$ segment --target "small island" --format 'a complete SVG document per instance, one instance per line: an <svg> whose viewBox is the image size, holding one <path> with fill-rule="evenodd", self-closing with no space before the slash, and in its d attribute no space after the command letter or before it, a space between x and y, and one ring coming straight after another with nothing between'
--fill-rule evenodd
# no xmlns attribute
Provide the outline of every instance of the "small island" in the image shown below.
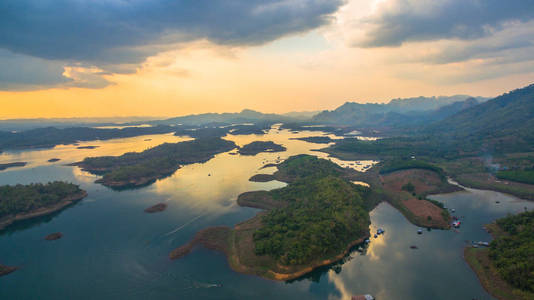
<svg viewBox="0 0 534 300"><path fill-rule="evenodd" d="M56 158L52 158L47 161L51 163L60 161L62 159Z"/></svg>
<svg viewBox="0 0 534 300"><path fill-rule="evenodd" d="M518 300L534 299L534 282L532 279L532 273L534 269L534 219L534 210L516 215L512 215L498 220L494 223L485 226L494 238L489 248L473 247L466 247L464 251L464 258L477 275L484 288L497 299Z"/></svg>
<svg viewBox="0 0 534 300"><path fill-rule="evenodd" d="M147 213L153 213L162 212L166 210L167 206L167 204L163 203L159 203L157 204L152 206L145 209L144 211Z"/></svg>
<svg viewBox="0 0 534 300"><path fill-rule="evenodd" d="M257 174L253 176L249 179L249 181L254 182L268 182L274 180L275 180L274 176L269 174Z"/></svg>
<svg viewBox="0 0 534 300"><path fill-rule="evenodd" d="M19 268L15 267L5 266L0 264L0 277L11 273L17 270Z"/></svg>
<svg viewBox="0 0 534 300"><path fill-rule="evenodd" d="M157 180L171 175L183 165L204 162L209 160L219 153L230 151L236 147L235 143L216 137L208 137L177 143L165 143L141 152L133 152L118 156L89 157L80 162L73 164L79 166L84 170L97 175L104 175L97 182L109 187L118 189L142 187L150 184Z"/></svg>
<svg viewBox="0 0 534 300"><path fill-rule="evenodd" d="M260 208L265 210L254 217L233 227L215 227L202 230L188 243L172 251L169 255L171 259L177 259L189 254L197 244L225 253L232 269L243 273L256 275L275 280L289 280L298 278L319 267L331 264L341 259L350 252L353 246L363 243L369 236L369 228L370 222L369 211L378 204L370 189L350 183L351 170L343 169L331 162L308 155L298 155L288 159L278 166L278 171L273 175L276 179L289 183L286 187L270 191L260 191L244 193L238 197L238 205Z"/></svg>
<svg viewBox="0 0 534 300"><path fill-rule="evenodd" d="M266 152L281 152L286 151L286 148L283 146L275 143L271 141L256 141L245 145L238 150L239 154L244 155L251 155L249 156L255 155L259 153Z"/></svg>
<svg viewBox="0 0 534 300"><path fill-rule="evenodd" d="M17 167L22 167L26 166L27 162L12 162L14 163L10 163L0 164L0 171L7 170L5 169Z"/></svg>
<svg viewBox="0 0 534 300"><path fill-rule="evenodd" d="M87 192L79 188L79 186L69 183L57 181L44 184L39 183L26 185L19 184L12 186L8 185L0 186L0 230L17 221L33 218L53 213L62 209L82 199L87 196Z"/></svg>
<svg viewBox="0 0 534 300"><path fill-rule="evenodd" d="M317 144L328 144L333 142L336 141L327 136L313 136L311 137L306 137L292 138L289 139L293 140L299 140Z"/></svg>
<svg viewBox="0 0 534 300"><path fill-rule="evenodd" d="M52 241L60 239L64 236L63 235L61 232L58 232L50 234L45 237L45 240L50 241Z"/></svg>

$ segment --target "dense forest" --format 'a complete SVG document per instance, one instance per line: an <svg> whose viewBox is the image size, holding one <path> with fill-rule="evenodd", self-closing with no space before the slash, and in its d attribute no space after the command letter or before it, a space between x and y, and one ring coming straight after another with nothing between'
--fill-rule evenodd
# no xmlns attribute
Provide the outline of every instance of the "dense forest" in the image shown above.
<svg viewBox="0 0 534 300"><path fill-rule="evenodd" d="M364 208L364 203L358 187L337 177L330 176L321 178L307 178L300 180L289 186L272 192L274 199L288 203L286 207L270 211L262 220L264 226L254 234L256 255L271 255L286 265L304 264L310 261L344 249L351 242L360 238L368 233L370 221L368 213Z"/></svg>
<svg viewBox="0 0 534 300"><path fill-rule="evenodd" d="M27 185L22 185L20 184L12 186L8 185L0 186L0 219L7 216L31 211L43 207L45 207L56 204L64 200L68 197L77 195L83 192L77 185L56 181L45 184L38 183Z"/></svg>
<svg viewBox="0 0 534 300"><path fill-rule="evenodd" d="M496 176L500 179L510 180L528 184L534 184L534 169L530 169L532 170L504 170L497 172Z"/></svg>
<svg viewBox="0 0 534 300"><path fill-rule="evenodd" d="M497 224L506 234L499 236L491 243L489 256L502 278L515 287L527 291L534 292L534 211L529 211L518 215L510 216L497 220Z"/></svg>
<svg viewBox="0 0 534 300"><path fill-rule="evenodd" d="M279 166L279 170L293 180L286 187L269 192L270 196L279 203L284 203L283 208L271 210L262 218L263 226L254 233L255 251L257 255L269 255L284 265L302 265L314 260L338 253L352 242L359 239L368 234L370 221L368 211L370 204L366 203L365 196L368 191L365 187L354 185L341 177L341 171L338 166L328 161L305 155L291 157Z"/></svg>

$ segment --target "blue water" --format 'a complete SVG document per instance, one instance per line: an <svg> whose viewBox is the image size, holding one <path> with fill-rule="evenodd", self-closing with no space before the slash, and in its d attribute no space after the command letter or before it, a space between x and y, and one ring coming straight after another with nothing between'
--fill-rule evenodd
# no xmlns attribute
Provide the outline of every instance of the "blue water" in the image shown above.
<svg viewBox="0 0 534 300"><path fill-rule="evenodd" d="M16 272L0 278L0 299L349 299L351 295L369 293L380 299L491 299L462 258L462 250L468 240L489 241L491 237L481 229L483 225L507 214L522 211L525 207L534 208L532 203L494 192L474 190L432 197L456 210L463 223L459 232L433 230L417 236L417 229L392 207L383 203L371 212L372 230L383 227L387 233L372 241L364 256L355 251L341 266L319 270L304 278L290 283L276 282L231 271L223 254L199 248L182 260L169 261L168 252L192 238L197 231L210 226L223 225L231 226L255 215L259 210L239 207L235 204L236 196L245 191L276 188L285 185L279 182L261 183L248 182L248 178L256 173L273 172L272 168L258 170L264 164L299 153L307 153L320 146L288 139L297 136L288 132L272 132L266 136L231 137L239 144L261 139L283 143L289 150L284 153L259 154L255 157L221 154L206 163L186 166L171 176L144 188L118 192L94 183L96 177L63 164L100 153L119 155L128 147L116 140L101 142L101 149L87 150L64 149L2 154L2 163L21 159L30 162L27 167L0 172L0 184L9 184L64 180L79 184L90 194L84 200L54 215L15 224L0 234L0 263L20 267ZM168 210L157 214L147 214L142 210L158 202L168 203ZM51 242L43 240L47 234L60 231L65 235L62 239ZM46 160L61 153L69 159L49 165ZM133 147L140 141L123 139ZM409 249L409 245L418 245L418 250Z"/></svg>

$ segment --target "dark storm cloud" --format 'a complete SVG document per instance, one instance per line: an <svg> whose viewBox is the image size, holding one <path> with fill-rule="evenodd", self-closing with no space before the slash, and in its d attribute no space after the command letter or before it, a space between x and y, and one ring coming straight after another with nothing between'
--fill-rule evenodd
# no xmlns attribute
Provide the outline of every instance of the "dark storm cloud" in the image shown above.
<svg viewBox="0 0 534 300"><path fill-rule="evenodd" d="M165 46L175 43L200 39L207 39L217 44L230 45L251 45L264 43L288 34L309 30L329 22L328 15L336 11L343 1L339 0L196 0L57 0L2 0L0 4L0 47L18 53L53 60L67 60L89 62L98 65L129 64L142 62L147 56L155 54Z"/></svg>
<svg viewBox="0 0 534 300"><path fill-rule="evenodd" d="M472 40L491 35L504 27L506 23L515 22L525 22L534 19L534 1L529 0L408 0L392 0L389 4L361 24L364 26L368 26L365 39L356 45L364 47L400 46L405 42L450 39Z"/></svg>
<svg viewBox="0 0 534 300"><path fill-rule="evenodd" d="M0 49L0 90L28 90L41 88L44 86L60 84L70 84L72 79L62 76L64 69L62 65L54 61L49 61L42 59L12 53L6 50Z"/></svg>

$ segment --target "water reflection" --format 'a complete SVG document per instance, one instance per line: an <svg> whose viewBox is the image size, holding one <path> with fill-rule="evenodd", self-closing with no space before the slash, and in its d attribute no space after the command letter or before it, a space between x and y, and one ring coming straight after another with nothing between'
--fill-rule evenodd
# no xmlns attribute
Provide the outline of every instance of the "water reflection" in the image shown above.
<svg viewBox="0 0 534 300"><path fill-rule="evenodd" d="M184 166L171 176L137 190L115 191L93 182L99 177L63 164L96 155L118 155L130 151L140 151L164 142L174 142L187 139L170 135L155 135L150 142L144 137L84 143L80 145L99 145L96 149L79 150L72 146L59 146L53 149L2 153L1 160L30 160L32 167L0 171L0 184L8 184L65 179L79 184L90 193L82 202L48 217L10 227L8 232L0 235L0 259L4 264L25 266L16 272L0 279L0 299L87 299L91 298L168 299L228 299L245 298L268 299L349 299L353 295L369 293L380 299L491 299L479 284L476 277L463 260L461 254L466 241L489 241L490 235L481 229L483 225L507 214L534 208L534 204L494 192L474 190L431 197L454 209L463 222L459 232L434 230L418 235L416 226L412 225L397 210L386 204L380 204L370 213L372 234L380 227L386 233L371 239L369 247L362 253L355 250L341 262L321 269L290 283L274 282L230 271L224 255L200 248L184 259L172 262L167 259L169 251L191 239L197 231L210 226L232 226L257 214L259 210L237 206L235 200L240 193L253 190L267 190L283 187L284 183L273 181L265 183L249 182L249 178L257 173L272 174L277 168L262 168L265 164L280 161L292 155L304 153L327 157L325 153L312 150L325 146L289 138L297 137L322 136L323 132L305 131L294 133L274 127L265 135L225 136L240 145L259 140L276 142L287 147L287 151L279 153L261 153L255 156L245 156L222 153L205 163ZM147 214L142 210L159 202L168 203L167 211L157 214ZM362 169L374 161L352 162L331 159L340 165ZM53 243L44 243L43 236L58 231L65 233L63 239ZM52 164L45 161L53 157L63 158L60 162ZM215 283L223 286L215 288L210 286ZM415 244L419 249L410 249Z"/></svg>
<svg viewBox="0 0 534 300"><path fill-rule="evenodd" d="M63 165L83 160L85 157L115 155L121 155L127 152L139 152L156 146L166 142L173 143L190 140L190 137L183 137L175 136L171 133L167 134L148 135L128 138L122 138L107 140L101 140L81 142L75 145L59 145L49 149L22 150L8 151L0 153L0 163L18 162L16 161L28 162L27 166L17 169L30 168L46 165ZM79 147L87 147L93 146L97 147L93 149L79 149ZM47 162L53 158L59 158L60 160L56 162Z"/></svg>

